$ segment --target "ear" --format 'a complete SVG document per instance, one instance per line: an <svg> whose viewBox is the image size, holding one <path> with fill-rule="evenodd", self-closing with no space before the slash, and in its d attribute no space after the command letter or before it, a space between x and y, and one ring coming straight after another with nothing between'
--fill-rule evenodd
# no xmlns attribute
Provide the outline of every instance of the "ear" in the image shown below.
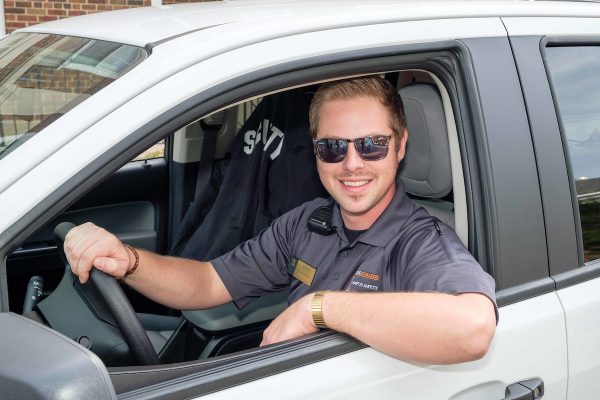
<svg viewBox="0 0 600 400"><path fill-rule="evenodd" d="M404 158L405 154L407 140L408 136L408 132L406 128L405 128L402 135L400 139L400 145L397 152L398 162L399 162Z"/></svg>

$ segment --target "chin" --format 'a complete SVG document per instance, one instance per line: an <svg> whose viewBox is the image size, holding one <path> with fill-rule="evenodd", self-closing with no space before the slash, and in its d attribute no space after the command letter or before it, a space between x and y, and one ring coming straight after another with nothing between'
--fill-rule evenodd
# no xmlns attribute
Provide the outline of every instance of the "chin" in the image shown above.
<svg viewBox="0 0 600 400"><path fill-rule="evenodd" d="M344 210L346 213L354 215L361 215L366 213L369 209L368 205L364 204L358 204L351 199L349 200L344 201L340 202L337 202L340 204L340 208Z"/></svg>

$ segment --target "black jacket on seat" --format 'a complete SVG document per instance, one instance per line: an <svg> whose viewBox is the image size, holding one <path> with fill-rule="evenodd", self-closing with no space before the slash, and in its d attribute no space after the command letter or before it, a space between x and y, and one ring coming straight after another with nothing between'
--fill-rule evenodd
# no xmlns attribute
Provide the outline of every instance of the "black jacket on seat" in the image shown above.
<svg viewBox="0 0 600 400"><path fill-rule="evenodd" d="M190 206L175 237L170 253L178 256L208 261L227 252L240 243L256 235L270 224L272 220L293 208L318 196L328 196L318 177L308 122L309 99L303 88L268 96L262 100L236 135L225 158L214 162L211 184L206 185Z"/></svg>

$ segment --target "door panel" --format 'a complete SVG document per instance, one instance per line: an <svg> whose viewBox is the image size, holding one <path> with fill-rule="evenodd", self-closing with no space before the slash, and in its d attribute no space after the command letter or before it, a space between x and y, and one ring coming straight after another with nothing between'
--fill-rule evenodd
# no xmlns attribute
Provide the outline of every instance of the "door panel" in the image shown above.
<svg viewBox="0 0 600 400"><path fill-rule="evenodd" d="M280 399L326 398L331 399L443 399L462 400L482 399L499 400L505 398L505 388L513 383L536 377L541 378L545 385L544 400L564 400L566 395L567 361L565 323L562 308L554 292L500 308L500 323L490 350L484 358L474 362L445 366L420 365L403 362L368 348L271 376L267 378L228 389L202 398L217 400L264 397L267 392ZM273 388L292 388L294 390L283 390L273 393Z"/></svg>
<svg viewBox="0 0 600 400"><path fill-rule="evenodd" d="M30 254L45 248L55 247L53 233L54 227L60 223L67 221L79 225L87 222L91 222L106 229L115 234L122 240L132 245L141 247L150 250L155 250L157 245L156 209L153 203L146 201L133 201L135 202L121 203L73 210L64 213L43 228L28 240L21 250L15 251L14 255Z"/></svg>
<svg viewBox="0 0 600 400"><path fill-rule="evenodd" d="M168 218L168 167L164 157L150 160L130 162L117 171L71 206L65 214L78 219L91 221L121 236L135 238L136 232L148 236L153 233L157 238L154 242L143 240L148 245L147 249L159 252L165 250L164 238L161 234ZM57 220L64 220L62 216Z"/></svg>

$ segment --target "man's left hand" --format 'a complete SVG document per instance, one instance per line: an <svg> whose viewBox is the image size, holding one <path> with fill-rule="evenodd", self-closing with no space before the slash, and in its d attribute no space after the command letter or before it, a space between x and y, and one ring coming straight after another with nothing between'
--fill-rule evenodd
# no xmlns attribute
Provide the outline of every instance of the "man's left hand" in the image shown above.
<svg viewBox="0 0 600 400"><path fill-rule="evenodd" d="M260 345L262 346L300 337L310 333L317 332L318 330L313 321L312 317L311 304L314 293L310 293L297 301L289 307L274 320L263 333L263 339Z"/></svg>

